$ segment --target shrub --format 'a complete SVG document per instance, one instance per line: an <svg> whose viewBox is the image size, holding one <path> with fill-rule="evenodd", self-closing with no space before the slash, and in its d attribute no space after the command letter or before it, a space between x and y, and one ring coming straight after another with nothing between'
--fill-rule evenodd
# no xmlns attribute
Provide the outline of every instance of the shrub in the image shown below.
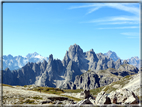
<svg viewBox="0 0 142 107"><path fill-rule="evenodd" d="M34 102L34 100L27 99L24 103L33 104Z"/></svg>

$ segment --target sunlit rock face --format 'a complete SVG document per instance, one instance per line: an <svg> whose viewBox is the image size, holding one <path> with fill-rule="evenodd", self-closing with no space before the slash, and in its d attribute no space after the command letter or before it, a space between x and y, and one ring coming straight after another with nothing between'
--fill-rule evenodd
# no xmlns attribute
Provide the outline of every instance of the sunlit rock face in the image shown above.
<svg viewBox="0 0 142 107"><path fill-rule="evenodd" d="M134 74L138 72L138 69L128 64L122 64L120 59L119 59L115 62L110 58L101 53L97 54L96 54L92 48L90 51L84 52L83 51L79 45L75 44L69 47L69 49L66 53L63 60L55 59L54 58L52 54L48 56L48 63L45 59L43 62L34 63L29 61L26 65L19 69L10 71L9 69L3 70L3 81L5 84L16 85L28 85L33 84L41 86L57 87L61 88L80 89L84 87L87 89L91 89L106 85L111 83L120 79L117 76L121 76L122 77L127 75ZM36 52L33 56L37 56ZM31 58L31 55L26 56ZM110 76L111 74L115 76ZM104 73L101 71L104 70ZM87 71L91 71L92 72L87 72ZM111 70L108 68L112 68ZM6 78L8 77L9 79Z"/></svg>

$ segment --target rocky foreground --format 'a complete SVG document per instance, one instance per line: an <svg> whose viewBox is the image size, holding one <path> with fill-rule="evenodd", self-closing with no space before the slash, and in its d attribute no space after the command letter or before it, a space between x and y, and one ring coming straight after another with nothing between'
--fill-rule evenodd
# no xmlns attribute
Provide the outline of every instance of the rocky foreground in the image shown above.
<svg viewBox="0 0 142 107"><path fill-rule="evenodd" d="M16 104L41 104L43 100L44 101L47 100L47 97L59 97L58 95L52 94L47 94L34 91L28 90L26 88L24 89L23 87L15 86L11 87L7 86L3 86L3 104L11 104L9 105L13 104L11 105Z"/></svg>
<svg viewBox="0 0 142 107"><path fill-rule="evenodd" d="M4 106L11 105L16 105L20 106L27 105L27 106L32 105L46 105L51 106L55 105L55 106L59 105L64 106L76 106L89 105L93 106L100 105L108 104L111 105L130 105L130 104L138 106L140 105L140 100L141 96L140 89L140 78L141 76L139 72L138 74L134 75L130 75L126 76L120 80L112 83L108 85L100 87L95 89L89 90L86 89L86 90L79 89L75 90L65 90L57 88L47 87L42 87L33 85L21 86L14 86L3 84L3 102Z"/></svg>
<svg viewBox="0 0 142 107"><path fill-rule="evenodd" d="M32 105L46 105L51 106L55 105L55 106L59 105L68 106L81 106L85 104L93 106L100 105L108 104L113 105L125 105L130 104L139 105L140 103L141 94L140 91L140 77L141 77L140 73L133 75L129 75L124 77L118 81L112 83L108 85L100 87L95 89L90 90L75 89L77 90L65 90L57 88L47 87L42 87L33 85L21 86L14 86L3 84L3 95L2 104L3 102L4 106L11 105L16 105L20 106L27 105L27 106Z"/></svg>
<svg viewBox="0 0 142 107"><path fill-rule="evenodd" d="M85 90L78 93L68 93L64 92L58 95L57 94L45 93L40 91L42 90L37 91L33 91L33 89L37 88L37 86L24 87L18 86L3 86L3 102L4 106L11 105L11 106L16 105L22 106L23 105L38 105L55 106L59 105L64 106L77 106L75 107L86 105L92 106L108 104L118 105L123 104L121 105L132 104L139 105L140 102L138 96L134 94L134 92L127 89L122 89L115 91L112 92L108 95L105 91L101 91L101 92L97 94L96 99L92 94L91 95L89 90ZM72 97L76 98L77 98L77 100L71 99L73 98Z"/></svg>

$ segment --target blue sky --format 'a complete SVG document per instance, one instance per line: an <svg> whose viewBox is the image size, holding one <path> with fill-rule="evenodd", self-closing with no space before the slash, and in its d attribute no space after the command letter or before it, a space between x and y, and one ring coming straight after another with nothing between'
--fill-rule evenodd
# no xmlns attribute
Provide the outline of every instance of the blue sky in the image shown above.
<svg viewBox="0 0 142 107"><path fill-rule="evenodd" d="M94 49L95 53L105 53L110 50L116 52L121 59L125 59L137 56L139 57L140 52L140 48L139 43L140 45L139 28L139 3L4 3L3 6L3 55L7 55L10 54L14 56L20 55L25 56L29 53L37 52L43 56L48 57L51 53L55 59L57 58L62 60L67 50L69 49L70 45L77 44L82 48L84 52L91 50L89 49Z"/></svg>

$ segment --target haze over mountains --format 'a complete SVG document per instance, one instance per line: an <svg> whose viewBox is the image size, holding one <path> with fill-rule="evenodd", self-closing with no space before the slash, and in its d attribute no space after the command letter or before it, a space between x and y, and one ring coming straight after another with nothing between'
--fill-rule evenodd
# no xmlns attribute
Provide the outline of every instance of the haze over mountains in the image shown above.
<svg viewBox="0 0 142 107"><path fill-rule="evenodd" d="M12 70L12 71L8 68L3 71L3 83L13 85L28 85L33 84L41 86L57 87L62 88L66 88L70 89L71 88L75 89L84 87L90 89L95 88L106 85L118 80L122 77L129 75L135 74L139 71L137 67L131 65L130 66L126 60L122 63L120 58L116 61L114 61L110 58L101 53L97 54L96 54L92 48L90 51L85 52L81 49L79 45L74 44L70 46L68 51L66 53L63 60L62 61L58 59L54 59L52 53L49 57L48 62L44 60L43 62L33 63L28 62L26 65L21 68L17 70ZM81 82L76 82L76 81L80 81ZM84 81L81 80L86 80ZM79 84L76 83L81 83Z"/></svg>

